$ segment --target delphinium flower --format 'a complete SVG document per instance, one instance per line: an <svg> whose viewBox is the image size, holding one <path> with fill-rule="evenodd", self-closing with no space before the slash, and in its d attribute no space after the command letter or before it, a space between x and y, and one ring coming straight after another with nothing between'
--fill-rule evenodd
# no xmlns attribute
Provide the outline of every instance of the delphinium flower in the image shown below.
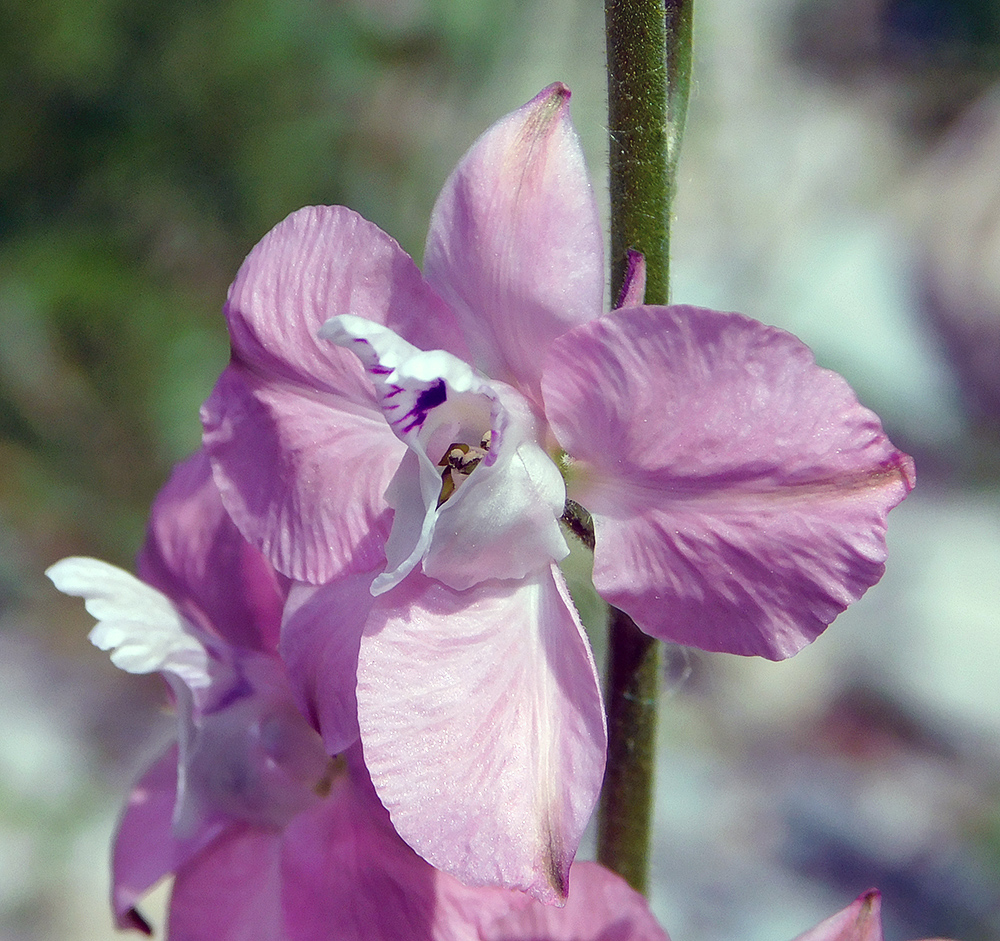
<svg viewBox="0 0 1000 941"><path fill-rule="evenodd" d="M818 367L808 349L791 335L740 315L689 307L636 306L642 291L630 286L620 309L603 315L603 249L597 209L568 109L569 91L557 83L487 130L451 174L433 210L422 274L392 238L344 207L311 207L292 214L253 248L230 290L226 307L233 357L203 409L204 439L223 501L240 530L286 576L311 586L292 590L281 645L303 708L312 712L331 752L360 736L375 788L402 837L429 861L469 882L521 886L543 899L557 899L601 780L604 730L592 659L557 565L568 551L559 520L593 518L595 588L652 636L712 650L786 658L807 643L883 574L886 514L913 486L913 467L838 375Z"/></svg>
<svg viewBox="0 0 1000 941"><path fill-rule="evenodd" d="M178 467L154 505L139 568L144 580L96 559L67 558L47 571L59 590L82 597L98 622L90 636L121 668L134 673L160 672L170 685L177 713L178 739L145 772L132 790L117 832L114 851L113 907L119 927L152 933L136 904L164 875L175 875L168 916L170 941L480 941L533 941L541 924L552 938L622 938L638 941L668 941L641 898L616 875L590 862L573 866L574 901L553 916L532 911L549 909L517 890L469 887L430 866L399 838L373 790L358 742L337 758L328 756L320 737L295 706L276 646L286 584L242 538L222 509L203 452Z"/></svg>

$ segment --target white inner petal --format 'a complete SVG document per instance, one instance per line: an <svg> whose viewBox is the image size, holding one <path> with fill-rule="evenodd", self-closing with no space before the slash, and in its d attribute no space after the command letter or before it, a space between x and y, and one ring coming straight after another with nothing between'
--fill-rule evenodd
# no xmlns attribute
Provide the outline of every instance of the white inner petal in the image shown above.
<svg viewBox="0 0 1000 941"><path fill-rule="evenodd" d="M410 448L384 494L395 515L386 548L387 568L373 581L372 592L376 595L393 588L422 561L425 573L459 590L489 578L517 578L568 553L558 522L566 496L560 473L538 443L539 425L528 403L515 389L480 378L467 364L445 351L420 351L386 327L345 314L326 321L319 335L356 353L376 388L389 427ZM448 455L457 449L454 462L449 466Z"/></svg>
<svg viewBox="0 0 1000 941"><path fill-rule="evenodd" d="M121 569L97 559L81 557L70 557L57 562L45 572L56 588L66 594L83 598L88 612L99 621L89 634L90 641L100 649L111 652L111 660L120 669L137 674L169 671L193 691L209 686L208 653L174 605L163 594Z"/></svg>

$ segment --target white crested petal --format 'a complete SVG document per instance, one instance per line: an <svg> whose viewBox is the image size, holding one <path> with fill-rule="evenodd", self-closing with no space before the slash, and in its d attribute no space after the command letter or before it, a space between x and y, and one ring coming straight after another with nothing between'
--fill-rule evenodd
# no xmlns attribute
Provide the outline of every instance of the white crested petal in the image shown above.
<svg viewBox="0 0 1000 941"><path fill-rule="evenodd" d="M100 650L111 651L111 660L119 669L136 674L163 672L173 674L192 690L207 687L210 682L207 652L175 607L163 594L121 569L99 560L81 557L70 557L54 564L45 572L57 589L66 594L85 599L86 610L99 621L88 637Z"/></svg>
<svg viewBox="0 0 1000 941"><path fill-rule="evenodd" d="M418 564L430 545L437 521L436 503L441 487L440 471L432 466L427 457L408 449L386 491L385 498L394 511L392 527L385 545L386 569L374 579L371 590L377 595L394 587Z"/></svg>
<svg viewBox="0 0 1000 941"><path fill-rule="evenodd" d="M565 484L557 467L538 443L537 424L525 400L511 388L496 384L498 400L489 455L447 503L440 508L433 538L423 562L423 572L455 589L464 591L487 576L500 579L519 579L564 558L570 552L558 522L566 502Z"/></svg>
<svg viewBox="0 0 1000 941"><path fill-rule="evenodd" d="M409 449L384 495L395 515L386 547L387 567L373 582L372 591L376 596L396 586L422 561L424 573L459 591L488 578L521 578L563 558L569 552L558 523L566 498L561 474L538 443L541 430L527 400L511 387L479 378L468 365L445 351L420 351L385 326L345 314L327 321L320 335L357 353L375 386L388 424ZM472 462L461 470L447 468L447 456L457 444L469 454Z"/></svg>

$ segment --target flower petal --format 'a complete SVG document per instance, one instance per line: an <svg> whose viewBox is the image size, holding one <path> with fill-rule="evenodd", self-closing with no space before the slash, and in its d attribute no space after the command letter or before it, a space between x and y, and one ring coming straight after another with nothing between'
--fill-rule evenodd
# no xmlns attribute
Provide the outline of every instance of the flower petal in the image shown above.
<svg viewBox="0 0 1000 941"><path fill-rule="evenodd" d="M142 896L164 877L191 858L220 833L222 828L218 825L200 832L191 840L177 840L172 830L172 821L177 792L177 746L172 744L158 760L151 765L132 789L114 840L112 903L118 927L124 929L133 928L150 935L150 929L135 907Z"/></svg>
<svg viewBox="0 0 1000 941"><path fill-rule="evenodd" d="M293 820L286 831L283 847L284 910L290 941L325 941L334 937L341 941L396 941L400 939L430 941L434 936L436 872L398 838L375 800L376 814L368 801L361 800L347 777L335 782L330 796L319 806Z"/></svg>
<svg viewBox="0 0 1000 941"><path fill-rule="evenodd" d="M553 345L543 384L547 416L560 443L576 461L569 469L569 494L593 513L596 538L594 584L605 599L629 613L643 629L654 636L698 647L780 659L795 653L881 577L884 569L886 514L913 487L913 461L891 445L874 414L861 406L841 376L816 366L810 350L789 334L738 315L687 307L645 307L622 311L571 332Z"/></svg>
<svg viewBox="0 0 1000 941"><path fill-rule="evenodd" d="M627 253L627 261L625 274L619 296L615 308L617 309L634 307L643 305L645 296L646 278L646 264L643 254L630 248Z"/></svg>
<svg viewBox="0 0 1000 941"><path fill-rule="evenodd" d="M510 911L481 928L481 941L622 941L669 941L669 937L653 916L645 898L629 886L623 879L604 867L592 862L576 862L570 871L570 890L565 907L561 908L534 903L514 911Z"/></svg>
<svg viewBox="0 0 1000 941"><path fill-rule="evenodd" d="M289 941L283 925L281 866L282 831L243 824L231 827L203 852L178 870L171 897L168 932L171 941Z"/></svg>
<svg viewBox="0 0 1000 941"><path fill-rule="evenodd" d="M538 403L538 385L543 357L551 341L574 325L600 316L604 306L603 238L596 205L580 145L569 117L569 89L556 83L488 129L471 148L448 179L434 209L424 257L425 276L455 310L472 351L472 363L493 378L511 383Z"/></svg>
<svg viewBox="0 0 1000 941"><path fill-rule="evenodd" d="M138 570L143 581L167 594L175 604L196 617L201 627L222 637L227 643L264 652L276 650L284 593L273 568L243 538L224 509L204 450L179 464L153 503L146 542L138 559Z"/></svg>
<svg viewBox="0 0 1000 941"><path fill-rule="evenodd" d="M383 495L405 449L386 426L372 389L355 357L351 357L372 401L369 408L349 410L346 399L318 392L307 395L287 384L270 381L232 362L223 373L202 411L205 445L212 460L217 485L226 508L245 537L262 552L279 571L296 580L319 584L342 574L370 570L382 563L391 514Z"/></svg>
<svg viewBox="0 0 1000 941"><path fill-rule="evenodd" d="M203 689L210 684L208 653L175 607L164 595L121 569L96 559L71 556L56 563L45 572L56 588L66 594L84 598L86 610L99 621L89 634L90 641L101 650L111 651L111 661L126 673L145 674L159 671L173 674L192 690Z"/></svg>
<svg viewBox="0 0 1000 941"><path fill-rule="evenodd" d="M344 207L306 207L277 225L250 253L230 289L226 309L234 358L202 410L205 438L225 506L246 538L263 552L280 572L298 580L321 583L345 571L364 571L378 563L388 526L377 519L386 509L381 495L403 451L384 426L373 389L356 357L318 338L319 327L333 315L352 313L389 326L418 343L464 355L465 348L451 312L424 281L414 263L389 236Z"/></svg>
<svg viewBox="0 0 1000 941"><path fill-rule="evenodd" d="M870 889L862 894L849 906L798 937L793 941L882 941L883 936L880 911L881 907L881 895L876 889Z"/></svg>
<svg viewBox="0 0 1000 941"><path fill-rule="evenodd" d="M295 586L290 593L282 629L281 650L299 707L320 731L329 754L339 754L358 738L356 685L358 654L363 628L373 601L370 589L373 573L363 573L335 581L323 587Z"/></svg>
<svg viewBox="0 0 1000 941"><path fill-rule="evenodd" d="M465 351L452 314L423 279L415 264L391 237L346 207L315 206L299 209L273 228L249 253L230 288L225 308L235 359L274 381L284 380L307 390L325 389L363 407L372 401L371 390L354 358L317 338L322 323L338 314L354 314L391 327L423 348L447 349L461 356Z"/></svg>
<svg viewBox="0 0 1000 941"><path fill-rule="evenodd" d="M601 785L606 745L604 716L596 673L589 647L557 566L519 582L485 582L461 594L414 573L396 589L377 598L361 646L358 677L359 722L371 779L399 834L427 861L470 885L496 885L524 889L546 902L565 898L567 873Z"/></svg>

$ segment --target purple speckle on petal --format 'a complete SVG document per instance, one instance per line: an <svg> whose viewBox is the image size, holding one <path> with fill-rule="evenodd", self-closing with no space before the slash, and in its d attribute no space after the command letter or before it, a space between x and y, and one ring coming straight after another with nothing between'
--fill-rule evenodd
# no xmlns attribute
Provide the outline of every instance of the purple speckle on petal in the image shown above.
<svg viewBox="0 0 1000 941"><path fill-rule="evenodd" d="M447 389L443 379L437 379L434 384L421 392L418 396L413 411L425 414L432 409L444 403L447 398Z"/></svg>
<svg viewBox="0 0 1000 941"><path fill-rule="evenodd" d="M447 398L447 388L443 379L438 379L430 386L419 393L412 409L399 422L408 422L402 430L404 434L422 426L428 412L445 402Z"/></svg>

